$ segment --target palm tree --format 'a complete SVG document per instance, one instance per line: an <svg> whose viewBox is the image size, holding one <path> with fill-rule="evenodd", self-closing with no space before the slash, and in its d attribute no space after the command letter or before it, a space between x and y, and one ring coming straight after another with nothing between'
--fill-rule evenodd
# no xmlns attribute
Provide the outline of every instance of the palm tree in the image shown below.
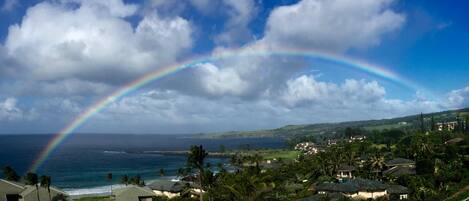
<svg viewBox="0 0 469 201"><path fill-rule="evenodd" d="M52 201L50 192L51 178L50 176L42 175L40 178L40 185L48 190L48 192L49 200Z"/></svg>
<svg viewBox="0 0 469 201"><path fill-rule="evenodd" d="M39 189L37 183L38 185L38 175L34 173L30 172L28 172L25 177L26 184L29 185L35 185L36 188L37 200L40 201L39 193Z"/></svg>
<svg viewBox="0 0 469 201"><path fill-rule="evenodd" d="M163 168L160 168L159 173L159 174L162 178L165 174L165 172Z"/></svg>
<svg viewBox="0 0 469 201"><path fill-rule="evenodd" d="M385 161L384 157L379 154L376 154L371 157L370 158L370 165L372 169L376 171L376 177L378 177L379 171L382 170L385 165Z"/></svg>
<svg viewBox="0 0 469 201"><path fill-rule="evenodd" d="M198 171L198 182L201 188L203 189L203 183L204 165L204 161L208 153L204 150L202 145L198 145L200 146L191 146L189 154L187 160L187 166L191 168L196 168ZM203 201L203 197L201 193L200 198L200 200Z"/></svg>
<svg viewBox="0 0 469 201"><path fill-rule="evenodd" d="M110 187L111 197L112 195L112 181L113 177L112 173L108 173L107 175L107 179L110 183L111 184Z"/></svg>
<svg viewBox="0 0 469 201"><path fill-rule="evenodd" d="M3 169L4 180L5 179L11 181L19 181L20 177L13 168L9 166L5 166Z"/></svg>

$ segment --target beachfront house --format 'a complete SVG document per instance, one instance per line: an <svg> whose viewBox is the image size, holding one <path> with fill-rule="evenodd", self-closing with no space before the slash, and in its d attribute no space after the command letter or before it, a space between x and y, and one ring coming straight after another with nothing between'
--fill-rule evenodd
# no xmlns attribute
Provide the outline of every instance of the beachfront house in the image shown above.
<svg viewBox="0 0 469 201"><path fill-rule="evenodd" d="M408 198L409 189L405 187L400 185L387 185L387 187L386 189L388 194L392 201L393 200L397 200L395 199L404 200Z"/></svg>
<svg viewBox="0 0 469 201"><path fill-rule="evenodd" d="M51 186L50 188L50 195L47 188L39 186L36 189L36 186L26 185L22 183L0 179L0 201L38 201L38 195L40 200L50 200L50 199L59 201L63 200L67 197L66 193L55 187Z"/></svg>
<svg viewBox="0 0 469 201"><path fill-rule="evenodd" d="M148 187L158 196L164 196L170 198L177 197L175 196L180 196L183 191L187 188L190 188L190 183L188 182L175 181L163 180L158 180L149 184Z"/></svg>
<svg viewBox="0 0 469 201"><path fill-rule="evenodd" d="M120 188L113 191L113 193L115 197L115 201L152 201L156 199L156 195L150 188L131 185L126 187Z"/></svg>

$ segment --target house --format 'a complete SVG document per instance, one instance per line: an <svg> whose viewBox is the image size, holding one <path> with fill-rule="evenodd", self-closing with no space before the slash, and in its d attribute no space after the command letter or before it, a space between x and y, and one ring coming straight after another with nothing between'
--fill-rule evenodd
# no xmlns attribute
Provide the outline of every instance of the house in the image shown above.
<svg viewBox="0 0 469 201"><path fill-rule="evenodd" d="M401 200L407 199L408 197L409 190L406 187L398 185L387 185L386 190L387 188L387 193L388 193L390 198L392 198L392 200L398 199Z"/></svg>
<svg viewBox="0 0 469 201"><path fill-rule="evenodd" d="M351 198L356 199L374 199L385 196L395 196L401 199L407 199L408 190L407 188L399 185L388 185L378 181L356 178L358 179L354 179L344 180L344 182L334 183L322 183L315 187L318 195L315 197L322 197L327 196L327 197L340 199L340 196L338 194ZM313 196L306 199L315 200Z"/></svg>
<svg viewBox="0 0 469 201"><path fill-rule="evenodd" d="M60 200L64 200L67 195L66 193L55 187L51 186L50 188L50 195L48 189L40 186L36 187L31 185L26 185L22 183L0 179L0 201L38 201L38 196L40 200L47 200L51 199Z"/></svg>
<svg viewBox="0 0 469 201"><path fill-rule="evenodd" d="M449 122L440 122L436 123L436 127L438 131L444 131L442 130L453 131L456 127L457 129L458 123L458 121L453 121Z"/></svg>
<svg viewBox="0 0 469 201"><path fill-rule="evenodd" d="M321 151L324 151L324 147L317 145L311 142L303 142L295 145L294 149L301 152L306 155L312 155L316 154Z"/></svg>
<svg viewBox="0 0 469 201"><path fill-rule="evenodd" d="M345 196L356 199L373 199L387 195L386 186L380 182L371 180L363 179L351 179L345 181L341 183L323 183L317 186L316 189L319 195L320 194L341 193Z"/></svg>
<svg viewBox="0 0 469 201"><path fill-rule="evenodd" d="M384 171L383 170L383 175L397 177L403 175L414 175L416 174L415 167L415 162L412 160L401 158L396 158L394 159L386 162L385 164L388 169Z"/></svg>
<svg viewBox="0 0 469 201"><path fill-rule="evenodd" d="M362 135L357 135L359 136L351 136L348 142L350 142L350 143L355 141L359 141L360 142L366 139L366 136Z"/></svg>
<svg viewBox="0 0 469 201"><path fill-rule="evenodd" d="M352 172L355 171L355 167L342 164L344 165L340 165L337 170L337 175L335 176L339 179L349 178L353 178Z"/></svg>
<svg viewBox="0 0 469 201"><path fill-rule="evenodd" d="M336 201L342 200L346 197L343 194L339 193L332 193L328 194L316 194L305 198L304 197L302 201L321 201L323 200Z"/></svg>
<svg viewBox="0 0 469 201"><path fill-rule="evenodd" d="M156 194L149 188L131 185L126 187L121 188L114 190L115 201L152 201L156 198Z"/></svg>
<svg viewBox="0 0 469 201"><path fill-rule="evenodd" d="M158 196L165 196L169 198L174 198L172 197L180 196L183 192L184 190L188 189L192 195L197 194L201 194L199 193L203 192L198 186L191 182L177 181L162 180L158 180L154 182L153 182L147 186Z"/></svg>

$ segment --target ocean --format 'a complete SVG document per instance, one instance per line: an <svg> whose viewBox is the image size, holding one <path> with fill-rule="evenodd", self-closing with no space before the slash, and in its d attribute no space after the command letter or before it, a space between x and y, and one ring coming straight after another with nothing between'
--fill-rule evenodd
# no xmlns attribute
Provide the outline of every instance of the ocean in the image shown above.
<svg viewBox="0 0 469 201"><path fill-rule="evenodd" d="M186 165L186 155L167 155L142 153L146 151L175 151L188 150L191 145L203 145L206 150L217 152L222 144L228 149L237 149L247 145L251 148L280 148L285 146L284 140L277 138L253 138L231 139L204 139L192 138L188 135L143 135L121 134L73 134L68 138L55 150L44 164L36 171L40 175L44 174L52 177L52 184L63 189L71 195L88 194L96 194L108 192L110 185L118 186L122 175L134 176L139 175L147 182L156 179L161 179L159 171L162 167L165 171L164 179L170 179L174 177L178 169ZM35 158L53 136L49 135L0 135L0 167L8 165L14 168L20 175L24 175ZM225 158L208 158L207 162L213 165L220 163L228 163L229 159ZM113 181L109 182L106 178L108 173L113 173Z"/></svg>

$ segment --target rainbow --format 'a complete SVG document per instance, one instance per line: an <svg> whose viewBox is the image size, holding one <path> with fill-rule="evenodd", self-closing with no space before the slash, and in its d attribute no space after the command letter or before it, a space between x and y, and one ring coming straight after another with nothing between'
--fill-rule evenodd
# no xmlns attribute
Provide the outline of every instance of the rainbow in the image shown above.
<svg viewBox="0 0 469 201"><path fill-rule="evenodd" d="M208 55L191 58L182 62L160 68L145 75L125 85L91 105L87 108L65 127L56 134L47 145L39 154L30 167L29 171L34 172L41 166L58 146L79 127L94 115L98 113L111 103L151 82L158 80L164 77L175 73L187 68L197 66L197 64L235 57L256 56L290 56L320 59L325 60L352 67L394 82L413 90L419 90L423 89L415 84L399 76L395 73L385 68L360 61L343 56L326 52L296 49L290 49L270 50L248 47L249 48L230 49L217 52Z"/></svg>

